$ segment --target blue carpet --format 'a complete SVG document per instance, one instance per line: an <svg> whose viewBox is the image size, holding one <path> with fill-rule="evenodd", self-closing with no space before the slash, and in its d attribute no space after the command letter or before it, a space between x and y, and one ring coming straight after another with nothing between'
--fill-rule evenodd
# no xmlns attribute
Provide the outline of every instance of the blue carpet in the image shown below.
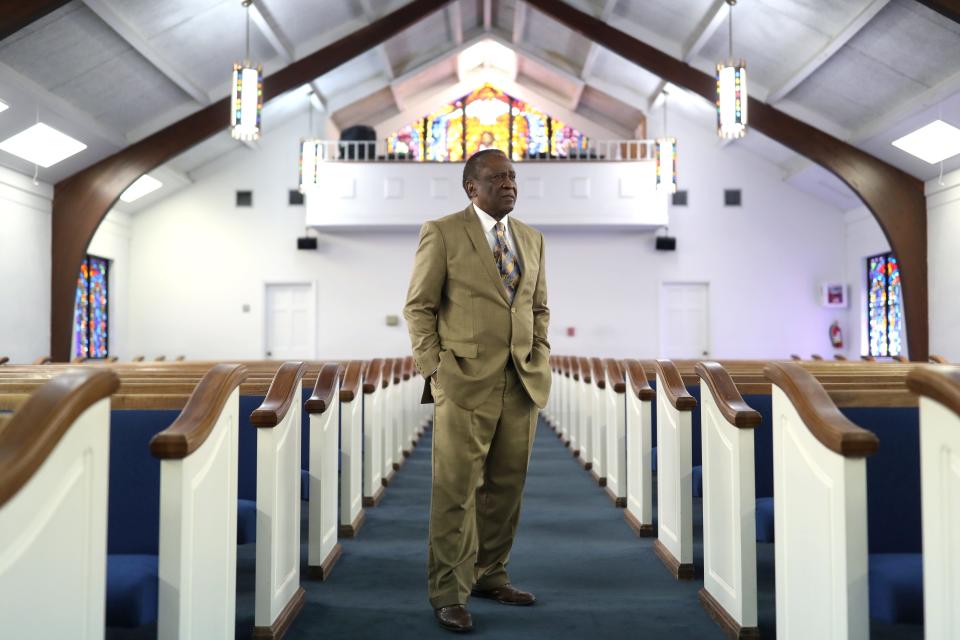
<svg viewBox="0 0 960 640"><path fill-rule="evenodd" d="M699 581L676 582L651 551L652 540L638 540L623 520L623 510L615 508L607 496L577 464L551 431L541 422L530 466L518 534L509 568L512 580L520 587L535 592L539 601L532 607L508 607L476 598L469 603L476 627L471 637L482 638L650 638L722 638L722 633L698 604ZM437 627L426 594L426 538L430 491L430 433L426 434L388 489L381 505L367 511L367 520L357 539L343 541L344 555L326 583L305 581L307 603L287 638L357 639L362 638L405 639L450 638L454 635Z"/></svg>

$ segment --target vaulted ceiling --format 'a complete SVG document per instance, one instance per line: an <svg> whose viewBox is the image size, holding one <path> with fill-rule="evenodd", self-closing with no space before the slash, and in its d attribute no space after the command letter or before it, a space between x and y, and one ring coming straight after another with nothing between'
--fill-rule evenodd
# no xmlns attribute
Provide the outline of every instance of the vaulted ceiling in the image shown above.
<svg viewBox="0 0 960 640"><path fill-rule="evenodd" d="M238 0L74 0L0 42L0 99L11 107L0 115L0 139L7 138L40 119L89 145L86 150L40 173L43 181L56 182L228 94L230 65L243 56L245 13ZM922 179L934 178L939 169L892 147L889 142L938 117L960 126L960 25L912 0L741 0L734 9L734 54L747 60L751 94ZM519 0L458 0L393 39L267 106L264 116L265 131L305 108L311 88L339 127L362 122L381 124L458 82L457 54L481 39L493 39L517 52L516 83L617 136L632 137L665 86L660 79L581 36ZM705 73L728 54L727 6L723 0L564 0ZM264 64L265 76L405 4L402 0L255 0L252 9L251 56ZM782 167L786 179L847 209L858 204L849 191L821 169L754 131L737 143ZM191 172L240 144L223 134L181 156L166 169L187 181ZM711 104L694 97L680 106L711 128ZM0 164L29 175L32 165L0 151ZM945 170L960 169L960 156L946 161Z"/></svg>

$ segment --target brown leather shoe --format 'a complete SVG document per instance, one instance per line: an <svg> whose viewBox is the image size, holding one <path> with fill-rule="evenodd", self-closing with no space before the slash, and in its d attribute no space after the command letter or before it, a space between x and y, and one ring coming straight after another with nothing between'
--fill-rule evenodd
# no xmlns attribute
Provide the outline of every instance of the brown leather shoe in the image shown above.
<svg viewBox="0 0 960 640"><path fill-rule="evenodd" d="M470 614L465 605L452 605L435 609L435 616L440 626L448 630L456 632L468 632L473 630L472 619Z"/></svg>
<svg viewBox="0 0 960 640"><path fill-rule="evenodd" d="M531 593L520 590L508 583L504 585L487 590L473 589L471 595L477 597L491 599L503 604L521 606L528 606L536 603L536 597Z"/></svg>

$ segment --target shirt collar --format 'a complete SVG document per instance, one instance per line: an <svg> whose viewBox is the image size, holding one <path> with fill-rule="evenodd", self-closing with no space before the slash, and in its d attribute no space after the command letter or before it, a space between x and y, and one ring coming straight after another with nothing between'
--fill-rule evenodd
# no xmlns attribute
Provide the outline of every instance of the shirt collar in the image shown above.
<svg viewBox="0 0 960 640"><path fill-rule="evenodd" d="M485 232L490 232L494 230L497 220L482 210L479 206L474 203L473 206ZM504 225L505 231L509 228L509 213L500 220Z"/></svg>

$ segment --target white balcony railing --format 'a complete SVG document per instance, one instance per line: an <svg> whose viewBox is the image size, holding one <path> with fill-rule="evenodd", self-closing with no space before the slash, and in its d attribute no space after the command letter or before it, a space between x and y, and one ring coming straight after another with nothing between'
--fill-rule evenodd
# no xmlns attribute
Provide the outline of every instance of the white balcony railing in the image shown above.
<svg viewBox="0 0 960 640"><path fill-rule="evenodd" d="M653 159L655 140L611 140L591 141L587 149L566 151L562 152L530 154L514 159L514 161L533 162L548 161L557 162L580 161L633 161ZM316 161L323 162L423 162L405 153L398 153L390 151L386 140L353 141L305 140L309 147L316 150Z"/></svg>

